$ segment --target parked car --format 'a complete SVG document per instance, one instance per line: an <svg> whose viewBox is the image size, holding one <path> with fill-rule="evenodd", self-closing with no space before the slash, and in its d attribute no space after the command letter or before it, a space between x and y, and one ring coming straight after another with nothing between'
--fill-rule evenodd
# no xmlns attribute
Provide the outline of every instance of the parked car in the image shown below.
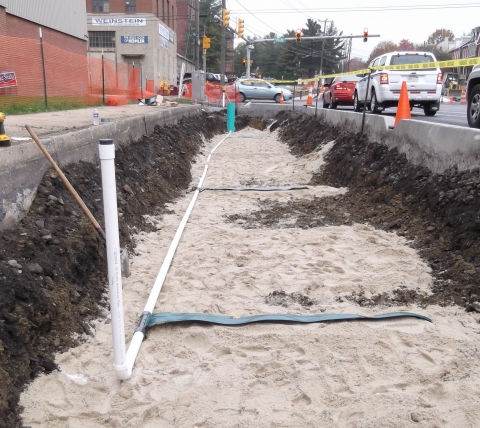
<svg viewBox="0 0 480 428"><path fill-rule="evenodd" d="M472 71L468 77L466 88L467 108L467 118L469 126L473 128L480 128L480 65L475 65L472 70Z"/></svg>
<svg viewBox="0 0 480 428"><path fill-rule="evenodd" d="M283 91L284 100L287 101L292 99L292 92L286 88L276 87L267 81L260 79L239 79L235 84L235 88L241 102L243 102L248 99L259 99L272 100L278 103L280 102L281 92Z"/></svg>
<svg viewBox="0 0 480 428"><path fill-rule="evenodd" d="M206 81L208 81L212 83L221 83L221 77L220 73L216 73L208 72L205 75ZM227 84L228 80L227 76L224 76L224 79Z"/></svg>
<svg viewBox="0 0 480 428"><path fill-rule="evenodd" d="M361 78L355 75L347 75L345 76L337 76L329 83L324 85L325 89L323 96L323 107L325 108L336 109L338 105L347 106L353 106L354 102L354 94L357 83Z"/></svg>
<svg viewBox="0 0 480 428"><path fill-rule="evenodd" d="M367 89L368 74L358 76L362 77L357 84L354 96L354 110L359 111L363 108L367 98L366 106L374 113L381 113L385 108L398 106L402 81L406 82L409 95L410 106L423 108L425 115L434 116L440 107L440 102L442 86L442 73L438 67L397 70L373 70L370 77L370 83ZM370 63L368 67L396 65L403 65L433 62L437 61L434 54L429 52L403 51L383 54L376 58Z"/></svg>

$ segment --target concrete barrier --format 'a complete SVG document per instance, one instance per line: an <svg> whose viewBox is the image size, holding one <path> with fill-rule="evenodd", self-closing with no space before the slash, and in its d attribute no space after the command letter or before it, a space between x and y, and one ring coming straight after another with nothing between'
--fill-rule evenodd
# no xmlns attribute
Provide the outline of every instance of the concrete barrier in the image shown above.
<svg viewBox="0 0 480 428"><path fill-rule="evenodd" d="M72 163L81 161L92 162L98 161L98 140L104 138L112 138L117 146L128 144L141 139L143 135L151 135L156 125L175 124L183 117L200 114L201 106L197 106L181 106L183 108L155 109L133 117L119 118L114 121L102 123L98 126L93 126L73 132L40 138L42 143L55 161L60 167ZM26 215L36 194L37 188L45 172L51 165L33 140L32 141L2 149L0 159L0 230L11 228Z"/></svg>
<svg viewBox="0 0 480 428"><path fill-rule="evenodd" d="M417 165L423 165L435 173L443 173L446 169L457 166L460 171L480 168L480 130L476 129L414 120L403 120L393 130L394 118L390 116L367 114L365 118L365 124L364 133L371 141L387 145L391 149L396 148L400 153L404 153L409 161ZM335 126L344 127L355 133L361 131L362 115L351 111L343 111L318 108L316 114ZM273 104L251 104L249 108L237 107L238 114L247 114L254 117L273 117L282 110L292 111L292 103L280 106ZM311 115L315 115L315 107L296 107L295 112Z"/></svg>

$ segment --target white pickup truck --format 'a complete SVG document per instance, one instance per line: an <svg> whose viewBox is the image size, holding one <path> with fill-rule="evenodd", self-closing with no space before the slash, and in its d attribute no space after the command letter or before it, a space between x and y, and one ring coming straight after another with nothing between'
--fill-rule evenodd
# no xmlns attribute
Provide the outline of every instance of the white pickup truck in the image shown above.
<svg viewBox="0 0 480 428"><path fill-rule="evenodd" d="M409 64L436 62L434 54L429 52L403 51L398 51L380 55L371 62L368 67L373 67L370 77L370 81L367 89L368 74L361 75L362 79L357 84L354 96L354 110L359 111L366 106L374 113L381 113L385 108L398 106L402 82L406 82L411 107L422 107L426 116L434 116L440 107L440 102L442 86L442 73L438 67L407 69ZM393 65L406 65L404 70L375 69L375 67L387 67Z"/></svg>

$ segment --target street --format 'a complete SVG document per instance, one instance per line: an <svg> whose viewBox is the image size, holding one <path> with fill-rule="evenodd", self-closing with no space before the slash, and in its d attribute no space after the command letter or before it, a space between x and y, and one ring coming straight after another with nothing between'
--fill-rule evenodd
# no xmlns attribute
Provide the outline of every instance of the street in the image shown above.
<svg viewBox="0 0 480 428"><path fill-rule="evenodd" d="M414 107L412 111L411 110L412 119L448 125L453 125L463 127L468 127L467 116L467 105L458 103L453 104L441 104L440 109L435 116L431 117L425 116L422 109ZM297 98L294 102L295 110L304 108L306 100L303 96L301 100ZM396 108L388 108L380 114L394 117L396 114ZM337 110L346 110L353 111L353 107L345 106L339 106ZM318 99L318 109L322 109L322 100ZM314 98L313 102L313 106L315 106L316 101ZM372 114L369 110L366 114Z"/></svg>

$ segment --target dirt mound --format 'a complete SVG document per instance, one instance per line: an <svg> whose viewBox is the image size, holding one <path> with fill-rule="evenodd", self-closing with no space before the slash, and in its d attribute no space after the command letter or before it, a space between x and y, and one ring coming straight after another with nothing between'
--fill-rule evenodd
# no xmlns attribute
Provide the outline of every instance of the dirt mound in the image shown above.
<svg viewBox="0 0 480 428"><path fill-rule="evenodd" d="M38 188L37 194L29 213L14 229L1 233L0 250L0 427L22 426L17 405L21 388L40 372L55 370L54 353L64 351L78 343L84 333L92 334L88 322L109 308L105 296L108 287L104 243L52 168L47 172ZM165 205L186 190L191 181L190 166L206 138L225 132L225 114L220 112L182 119L177 125L157 126L153 134L129 145L117 148L115 157L121 246L133 249L132 233L141 230L147 230L154 227L144 221L143 215L163 213ZM103 225L103 200L101 186L101 173L99 165L82 162L62 168L65 174L100 224Z"/></svg>
<svg viewBox="0 0 480 428"><path fill-rule="evenodd" d="M236 130L240 130L248 126L260 130L265 130L269 124L274 121L270 119L266 119L252 118L248 116L244 115L240 115L235 118L235 126Z"/></svg>
<svg viewBox="0 0 480 428"><path fill-rule="evenodd" d="M427 295L400 289L390 296L372 296L369 300L360 295L353 298L362 305L418 303L422 305L437 303L445 305L456 303L471 311L480 311L480 282L478 273L480 269L480 176L478 170L459 172L455 167L440 174L434 174L427 169L409 163L404 155L395 150L388 150L386 146L368 141L364 138L328 124L321 119L299 113L283 112L277 116L276 126L282 139L298 157L315 151L334 139L335 143L327 156L327 163L313 178L311 184L324 184L337 187L348 187L349 191L345 195L326 198L316 198L312 201L292 200L285 204L263 202L260 210L242 218L246 227L295 227L306 228L357 223L368 223L383 230L394 231L410 240L413 246L431 267L434 279L433 294ZM291 219L287 226L282 220ZM235 216L231 220L236 221L241 217Z"/></svg>

